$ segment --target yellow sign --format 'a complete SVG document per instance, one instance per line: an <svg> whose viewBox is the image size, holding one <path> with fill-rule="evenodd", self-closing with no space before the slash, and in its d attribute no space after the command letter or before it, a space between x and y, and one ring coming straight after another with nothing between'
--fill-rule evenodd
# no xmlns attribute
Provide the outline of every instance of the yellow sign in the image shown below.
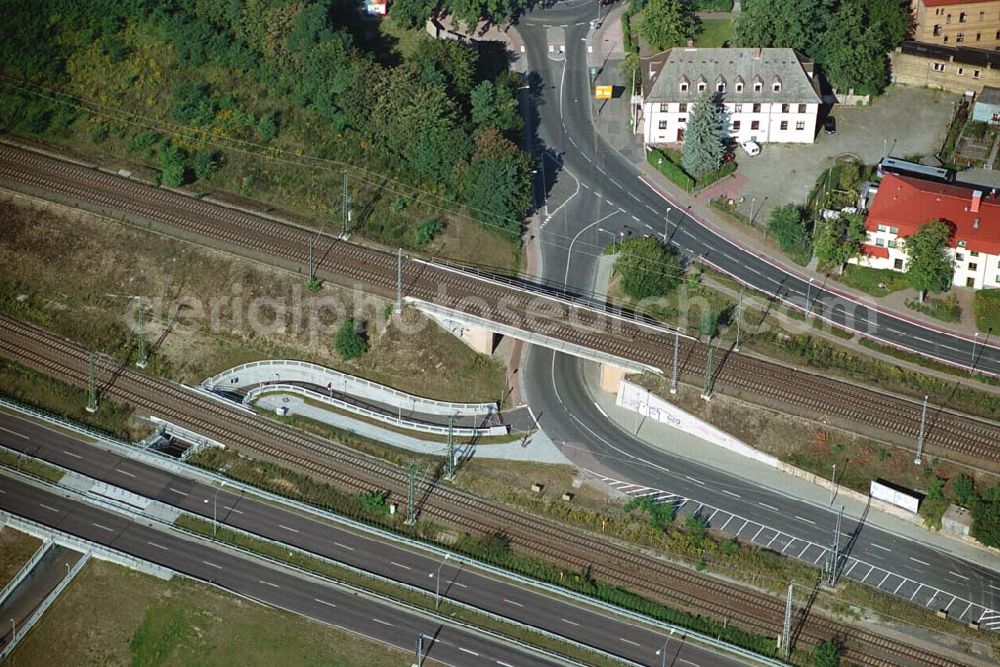
<svg viewBox="0 0 1000 667"><path fill-rule="evenodd" d="M611 99L613 91L613 86L607 85L600 86L595 86L595 99Z"/></svg>

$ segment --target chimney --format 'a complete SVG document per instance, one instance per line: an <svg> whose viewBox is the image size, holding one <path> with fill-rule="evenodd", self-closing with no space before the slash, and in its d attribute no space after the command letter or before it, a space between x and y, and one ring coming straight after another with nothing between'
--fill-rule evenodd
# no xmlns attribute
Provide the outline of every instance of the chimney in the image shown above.
<svg viewBox="0 0 1000 667"><path fill-rule="evenodd" d="M972 200L970 208L970 212L978 213L980 208L980 203L982 198L983 192L980 190L974 190L972 196Z"/></svg>

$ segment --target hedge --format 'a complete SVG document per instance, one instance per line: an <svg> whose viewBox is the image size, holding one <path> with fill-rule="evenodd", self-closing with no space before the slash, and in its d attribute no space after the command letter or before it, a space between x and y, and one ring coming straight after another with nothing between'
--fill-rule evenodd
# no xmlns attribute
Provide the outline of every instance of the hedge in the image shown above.
<svg viewBox="0 0 1000 667"><path fill-rule="evenodd" d="M690 192L695 186L695 179L690 176L679 166L672 162L669 158L663 151L656 149L647 150L647 158L648 162L658 169L666 178L682 188L686 191Z"/></svg>

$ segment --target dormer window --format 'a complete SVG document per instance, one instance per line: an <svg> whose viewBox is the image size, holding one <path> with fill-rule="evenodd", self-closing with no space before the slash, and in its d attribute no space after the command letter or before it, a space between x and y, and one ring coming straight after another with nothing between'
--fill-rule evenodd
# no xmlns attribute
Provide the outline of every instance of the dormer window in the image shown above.
<svg viewBox="0 0 1000 667"><path fill-rule="evenodd" d="M680 92L687 92L689 88L689 81L686 76L682 76L679 81L679 88Z"/></svg>
<svg viewBox="0 0 1000 667"><path fill-rule="evenodd" d="M720 75L715 82L715 86L716 92L723 93L726 91L726 83L725 79Z"/></svg>
<svg viewBox="0 0 1000 667"><path fill-rule="evenodd" d="M735 91L738 93L743 93L744 83L739 81L735 83Z"/></svg>
<svg viewBox="0 0 1000 667"><path fill-rule="evenodd" d="M762 83L756 82L758 83L754 83L754 92L759 94L762 90Z"/></svg>
<svg viewBox="0 0 1000 667"><path fill-rule="evenodd" d="M780 92L781 88L781 83L777 81L773 83L773 92Z"/></svg>
<svg viewBox="0 0 1000 667"><path fill-rule="evenodd" d="M702 92L706 89L707 85L705 82L699 82L698 85L698 92Z"/></svg>

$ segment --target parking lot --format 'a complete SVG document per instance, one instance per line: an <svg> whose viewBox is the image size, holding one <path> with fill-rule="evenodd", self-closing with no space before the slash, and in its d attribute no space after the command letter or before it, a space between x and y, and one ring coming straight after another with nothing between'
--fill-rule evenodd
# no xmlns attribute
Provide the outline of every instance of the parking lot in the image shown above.
<svg viewBox="0 0 1000 667"><path fill-rule="evenodd" d="M936 154L943 143L959 97L951 93L920 88L896 86L875 100L873 105L865 107L834 106L830 114L836 118L836 134L826 135L821 123L815 144L765 144L760 155L751 158L737 148L740 180L738 193L744 200L739 206L741 212L748 215L752 199L756 198L757 220L766 217L772 207L788 203L804 203L818 176L840 156L853 155L872 165L882 157L884 146L891 155L901 157ZM728 195L738 194L730 189Z"/></svg>

